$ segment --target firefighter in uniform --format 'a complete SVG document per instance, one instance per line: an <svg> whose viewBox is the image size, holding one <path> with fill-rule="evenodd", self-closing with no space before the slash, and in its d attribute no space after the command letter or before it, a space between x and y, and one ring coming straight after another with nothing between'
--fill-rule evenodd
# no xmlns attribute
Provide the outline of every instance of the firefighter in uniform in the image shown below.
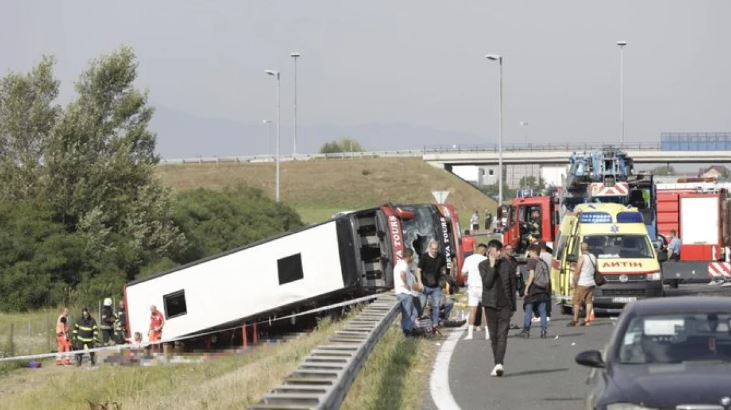
<svg viewBox="0 0 731 410"><path fill-rule="evenodd" d="M126 311L124 301L119 301L119 309L116 316L116 320L114 324L114 329L115 339L116 343L120 344L124 344L127 340L126 317Z"/></svg>
<svg viewBox="0 0 731 410"><path fill-rule="evenodd" d="M113 311L112 302L112 298L105 298L101 311L100 327L102 335L102 342L104 345L113 344L114 342L114 324L117 318Z"/></svg>
<svg viewBox="0 0 731 410"><path fill-rule="evenodd" d="M55 332L58 348L58 353L56 357L56 364L60 366L63 365L72 365L69 354L70 350L70 341L68 329L68 318L69 312L68 308L64 308L63 312L57 319Z"/></svg>
<svg viewBox="0 0 731 410"><path fill-rule="evenodd" d="M151 313L150 326L148 334L149 340L152 344L151 349L157 351L162 351L160 344L155 342L159 342L162 338L162 332L164 324L164 319L161 313L157 309L155 305L152 305L150 309Z"/></svg>
<svg viewBox="0 0 731 410"><path fill-rule="evenodd" d="M82 316L77 321L74 326L73 335L76 350L85 350L93 348L95 343L99 342L98 329L95 319L90 314L88 308L84 307L82 310ZM76 365L81 366L83 358L83 353L76 353ZM96 360L94 352L89 352L91 365L95 365Z"/></svg>

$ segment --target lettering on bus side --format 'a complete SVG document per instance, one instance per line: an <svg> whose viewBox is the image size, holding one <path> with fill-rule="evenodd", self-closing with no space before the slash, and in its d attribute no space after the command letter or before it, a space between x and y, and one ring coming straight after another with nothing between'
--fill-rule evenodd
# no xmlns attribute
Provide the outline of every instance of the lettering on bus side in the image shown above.
<svg viewBox="0 0 731 410"><path fill-rule="evenodd" d="M395 253L395 257L396 261L403 259L403 249L401 237L401 232L398 220L395 216L389 216L389 221L390 233L392 241L392 247Z"/></svg>
<svg viewBox="0 0 731 410"><path fill-rule="evenodd" d="M446 259L447 268L451 270L452 268L452 254L447 221L444 217L440 217L440 223L441 227L444 246L444 255Z"/></svg>
<svg viewBox="0 0 731 410"><path fill-rule="evenodd" d="M643 266L642 262L632 261L605 261L602 265L603 268L621 268L619 267L626 268L639 268Z"/></svg>

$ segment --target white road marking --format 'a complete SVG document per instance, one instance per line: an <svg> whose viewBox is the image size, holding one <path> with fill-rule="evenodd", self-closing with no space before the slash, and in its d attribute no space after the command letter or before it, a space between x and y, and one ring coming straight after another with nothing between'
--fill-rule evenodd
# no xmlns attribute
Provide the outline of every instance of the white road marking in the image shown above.
<svg viewBox="0 0 731 410"><path fill-rule="evenodd" d="M430 380L430 390L432 398L437 407L442 410L456 410L460 409L451 392L449 385L449 366L452 354L460 338L464 334L463 329L460 328L452 331L445 342L442 345L436 358L433 371Z"/></svg>

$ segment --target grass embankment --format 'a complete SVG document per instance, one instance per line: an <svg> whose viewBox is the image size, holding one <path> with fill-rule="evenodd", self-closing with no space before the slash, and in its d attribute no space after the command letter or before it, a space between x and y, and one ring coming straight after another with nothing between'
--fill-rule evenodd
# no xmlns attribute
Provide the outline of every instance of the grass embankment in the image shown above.
<svg viewBox="0 0 731 410"><path fill-rule="evenodd" d="M124 409L240 409L257 402L263 395L281 382L315 346L324 343L332 334L343 326L344 322L331 323L325 320L319 330L284 344L263 346L252 352L231 356L196 364L174 365L150 367L115 367L103 365L94 370L71 368L57 368L48 363L49 368L37 369L19 369L0 377L0 409L43 409L47 408L88 409L91 403L102 404L116 402Z"/></svg>
<svg viewBox="0 0 731 410"><path fill-rule="evenodd" d="M338 211L360 209L378 206L389 201L396 203L434 203L431 191L444 190L451 192L447 200L456 206L462 221L462 225L466 226L470 215L476 209L482 213L486 208L495 213L495 202L464 181L449 172L435 168L416 158L374 158L368 159L318 160L285 162L281 163L281 200L296 208L306 223L315 223L325 220ZM200 188L219 189L240 184L261 188L267 195L274 196L275 165L271 163L224 163L218 164L159 165L156 172L164 184L176 190L184 190Z"/></svg>
<svg viewBox="0 0 731 410"><path fill-rule="evenodd" d="M417 409L422 407L422 402L429 385L429 378L437 348L435 339L424 339L404 338L398 326L393 326L375 347L350 390L342 407L344 410Z"/></svg>
<svg viewBox="0 0 731 410"><path fill-rule="evenodd" d="M21 355L48 352L50 348L55 348L55 322L61 310L59 309L43 309L38 311L18 313L0 313L0 352L7 354Z"/></svg>

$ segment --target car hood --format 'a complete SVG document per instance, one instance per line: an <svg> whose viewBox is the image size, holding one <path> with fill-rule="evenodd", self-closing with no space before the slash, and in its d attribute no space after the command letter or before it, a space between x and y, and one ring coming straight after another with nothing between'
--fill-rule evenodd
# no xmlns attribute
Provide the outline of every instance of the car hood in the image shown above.
<svg viewBox="0 0 731 410"><path fill-rule="evenodd" d="M653 365L618 365L613 367L612 381L617 390L618 397L606 398L613 402L625 402L640 403L648 407L673 408L679 404L720 404L723 397L731 397L731 363L690 362L679 364Z"/></svg>

